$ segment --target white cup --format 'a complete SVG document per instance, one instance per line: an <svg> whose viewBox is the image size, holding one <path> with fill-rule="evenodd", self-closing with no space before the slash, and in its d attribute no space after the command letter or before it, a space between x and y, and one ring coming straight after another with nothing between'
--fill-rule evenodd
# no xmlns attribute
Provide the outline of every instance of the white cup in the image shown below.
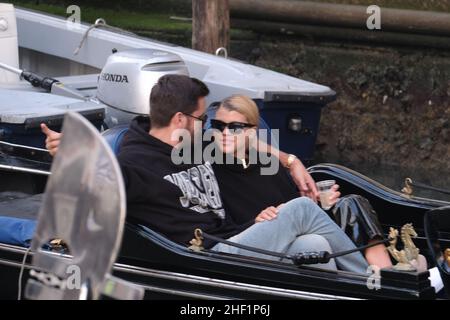
<svg viewBox="0 0 450 320"><path fill-rule="evenodd" d="M330 198L332 195L331 189L333 185L335 185L336 181L334 180L326 180L315 183L319 192L321 207L325 210L329 210L332 206L330 202Z"/></svg>

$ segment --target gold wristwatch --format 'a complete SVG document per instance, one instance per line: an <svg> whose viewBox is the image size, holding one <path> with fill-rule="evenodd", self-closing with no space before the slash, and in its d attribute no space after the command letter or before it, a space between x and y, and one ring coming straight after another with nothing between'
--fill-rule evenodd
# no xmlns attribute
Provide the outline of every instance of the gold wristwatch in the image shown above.
<svg viewBox="0 0 450 320"><path fill-rule="evenodd" d="M293 163L297 158L298 157L292 154L289 154L288 158L287 159L287 163L286 168L288 168L289 169Z"/></svg>

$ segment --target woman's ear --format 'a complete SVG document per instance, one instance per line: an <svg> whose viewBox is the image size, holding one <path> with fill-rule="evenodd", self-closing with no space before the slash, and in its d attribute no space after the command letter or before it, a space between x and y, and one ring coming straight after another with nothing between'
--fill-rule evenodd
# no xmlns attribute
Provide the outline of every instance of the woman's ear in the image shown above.
<svg viewBox="0 0 450 320"><path fill-rule="evenodd" d="M257 137L257 131L256 127L254 128L249 128L247 131L247 133L248 137L253 139Z"/></svg>

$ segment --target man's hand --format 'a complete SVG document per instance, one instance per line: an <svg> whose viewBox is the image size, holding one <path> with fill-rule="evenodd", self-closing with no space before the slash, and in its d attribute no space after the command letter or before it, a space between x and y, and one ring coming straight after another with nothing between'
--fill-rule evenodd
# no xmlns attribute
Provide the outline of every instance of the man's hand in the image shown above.
<svg viewBox="0 0 450 320"><path fill-rule="evenodd" d="M255 222L269 221L276 218L278 213L278 209L272 206L261 211L255 219Z"/></svg>
<svg viewBox="0 0 450 320"><path fill-rule="evenodd" d="M295 159L291 165L289 169L292 177L295 183L299 189L301 196L305 196L310 198L314 201L317 202L319 195L315 182L309 173L299 159Z"/></svg>
<svg viewBox="0 0 450 320"><path fill-rule="evenodd" d="M41 129L42 131L47 137L45 141L46 145L46 147L51 155L53 156L57 153L60 142L62 135L62 134L57 132L50 129L43 123L41 125Z"/></svg>

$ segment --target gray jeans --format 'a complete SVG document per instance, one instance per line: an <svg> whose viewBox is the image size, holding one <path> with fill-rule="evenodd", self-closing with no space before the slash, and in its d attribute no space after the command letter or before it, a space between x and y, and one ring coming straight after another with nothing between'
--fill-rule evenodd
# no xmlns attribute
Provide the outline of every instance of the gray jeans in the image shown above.
<svg viewBox="0 0 450 320"><path fill-rule="evenodd" d="M272 220L256 223L239 234L227 239L230 241L245 245L272 251L291 254L304 251L321 251L325 250L334 253L355 248L355 245L339 227L321 208L310 199L305 197L301 197L292 200L284 204L279 210L278 217ZM320 264L315 266L331 269L338 267L343 270L361 273L365 273L368 265L362 254L359 251L351 254L345 255L332 260L327 264ZM256 253L219 243L211 249L217 251L251 256L274 260L278 258Z"/></svg>

